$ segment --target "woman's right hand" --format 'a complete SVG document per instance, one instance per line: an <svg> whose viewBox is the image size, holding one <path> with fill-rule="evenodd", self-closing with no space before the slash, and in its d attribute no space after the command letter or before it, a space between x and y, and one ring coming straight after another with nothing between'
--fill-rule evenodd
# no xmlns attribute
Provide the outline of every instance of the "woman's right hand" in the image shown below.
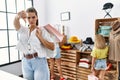
<svg viewBox="0 0 120 80"><path fill-rule="evenodd" d="M18 11L17 15L19 19L22 18L26 23L26 20L27 16L25 11L23 10L19 12Z"/></svg>
<svg viewBox="0 0 120 80"><path fill-rule="evenodd" d="M14 25L16 30L19 30L20 26L20 22L19 19L22 18L25 22L26 24L26 20L27 16L25 11L24 10L19 12L18 12L14 19Z"/></svg>

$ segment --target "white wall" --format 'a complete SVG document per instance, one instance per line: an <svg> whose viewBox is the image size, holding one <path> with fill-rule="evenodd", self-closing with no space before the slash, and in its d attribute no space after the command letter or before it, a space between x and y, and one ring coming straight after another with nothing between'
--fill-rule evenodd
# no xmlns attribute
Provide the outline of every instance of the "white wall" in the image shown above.
<svg viewBox="0 0 120 80"><path fill-rule="evenodd" d="M38 12L39 21L39 25L45 25L46 23L46 16L47 18L46 14L47 16L46 10L47 12L46 5L47 7L46 2L46 0L34 0L34 2L33 6L35 6L35 7Z"/></svg>
<svg viewBox="0 0 120 80"><path fill-rule="evenodd" d="M103 18L106 13L102 10L103 6L106 2L111 2L115 5L114 6L111 12L109 13L113 16L111 17L119 17L120 15L120 10L119 12L120 6L120 0L93 0L88 2L88 0L34 0L35 8L39 9L39 12L43 13L42 12L43 10L44 14L45 15L39 14L39 15L43 17L40 17L41 21L40 23L43 24L45 24L49 23L54 25L59 24L62 26L63 24L67 28L66 33L68 37L68 38L73 35L75 35L79 37L79 38L84 40L87 38L85 37L91 36L89 37L94 37L94 31L95 19L102 18ZM67 21L61 21L60 18L60 13L63 12L67 12L65 11L70 11L71 15L71 20ZM44 23L42 23L42 20L45 20ZM38 6L41 6L41 8L38 8ZM38 1L40 2L37 2Z"/></svg>

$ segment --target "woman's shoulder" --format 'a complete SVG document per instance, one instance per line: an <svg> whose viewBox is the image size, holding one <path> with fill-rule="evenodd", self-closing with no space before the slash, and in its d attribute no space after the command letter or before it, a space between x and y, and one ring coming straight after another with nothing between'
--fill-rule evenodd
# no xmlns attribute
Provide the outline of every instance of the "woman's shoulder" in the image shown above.
<svg viewBox="0 0 120 80"><path fill-rule="evenodd" d="M38 25L37 27L41 29L44 29L44 26L42 26Z"/></svg>
<svg viewBox="0 0 120 80"><path fill-rule="evenodd" d="M45 26L36 26L42 30L42 32L47 32L45 28L43 27Z"/></svg>
<svg viewBox="0 0 120 80"><path fill-rule="evenodd" d="M24 26L25 25L20 25L20 27L18 31L18 33L22 33L28 31L28 27Z"/></svg>

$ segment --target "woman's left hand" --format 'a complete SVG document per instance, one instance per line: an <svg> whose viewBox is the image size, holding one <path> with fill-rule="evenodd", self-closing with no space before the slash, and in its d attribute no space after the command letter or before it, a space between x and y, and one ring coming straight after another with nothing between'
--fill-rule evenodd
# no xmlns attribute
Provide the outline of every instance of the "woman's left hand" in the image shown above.
<svg viewBox="0 0 120 80"><path fill-rule="evenodd" d="M41 37L42 36L42 32L40 28L38 26L36 30L36 35L37 37Z"/></svg>

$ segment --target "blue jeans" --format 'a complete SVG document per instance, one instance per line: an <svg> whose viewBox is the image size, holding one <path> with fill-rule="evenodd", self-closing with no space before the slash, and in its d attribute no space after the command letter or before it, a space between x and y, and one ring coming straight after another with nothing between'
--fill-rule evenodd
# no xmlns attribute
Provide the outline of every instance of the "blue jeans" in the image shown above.
<svg viewBox="0 0 120 80"><path fill-rule="evenodd" d="M23 58L22 61L22 67L23 77L28 80L50 80L50 75L48 65L46 58L41 58L38 57L30 59Z"/></svg>

